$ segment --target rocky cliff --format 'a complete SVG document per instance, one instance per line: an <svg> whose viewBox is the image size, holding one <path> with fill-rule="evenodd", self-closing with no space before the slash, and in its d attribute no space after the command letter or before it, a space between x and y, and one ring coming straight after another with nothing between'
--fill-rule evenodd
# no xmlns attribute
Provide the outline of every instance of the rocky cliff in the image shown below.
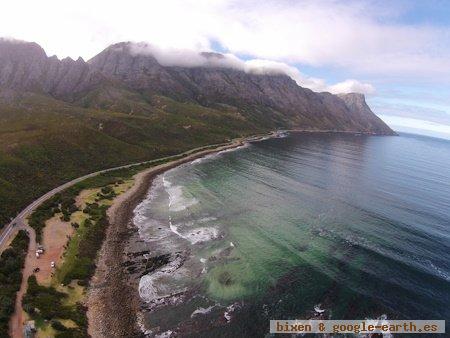
<svg viewBox="0 0 450 338"><path fill-rule="evenodd" d="M393 134L393 131L369 109L362 94L333 95L329 93L317 93L297 85L295 81L283 74L255 74L224 66L213 65L184 67L176 66L162 66L152 54L134 52L132 43L119 43L109 47L87 62L82 59L74 60L67 58L59 61L56 57L48 57L39 45L31 43L1 40L0 45L0 87L21 91L37 92L76 105L130 113L143 112L150 114L155 104L155 98L162 96L181 102L189 102L204 107L233 109L246 120L263 128L297 128L302 129L352 131L380 134ZM199 56L206 58L221 58L220 54L210 53L203 53Z"/></svg>

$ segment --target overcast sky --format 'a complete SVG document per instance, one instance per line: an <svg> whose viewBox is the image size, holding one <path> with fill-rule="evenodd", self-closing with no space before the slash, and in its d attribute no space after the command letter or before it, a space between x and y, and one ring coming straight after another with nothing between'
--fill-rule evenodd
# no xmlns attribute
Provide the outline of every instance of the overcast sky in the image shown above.
<svg viewBox="0 0 450 338"><path fill-rule="evenodd" d="M285 71L301 85L320 91L343 92L356 91L366 93L372 109L397 130L407 130L441 137L450 138L450 1L442 0L377 1L273 0L258 1L248 0L181 0L111 1L101 0L55 1L45 0L35 1L16 0L4 2L0 14L0 36L38 42L51 55L90 58L110 44L121 41L149 42L163 54L173 50L190 51L208 50L226 53L243 67L271 67Z"/></svg>

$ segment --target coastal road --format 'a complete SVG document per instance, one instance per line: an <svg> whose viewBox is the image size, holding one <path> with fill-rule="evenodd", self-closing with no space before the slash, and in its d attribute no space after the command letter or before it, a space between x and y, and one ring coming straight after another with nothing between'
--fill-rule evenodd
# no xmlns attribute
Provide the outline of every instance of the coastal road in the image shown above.
<svg viewBox="0 0 450 338"><path fill-rule="evenodd" d="M225 142L220 144L216 144L195 148L179 154L160 158L152 160L139 162L116 167L100 170L80 177L65 183L51 190L34 201L24 209L8 224L2 229L0 236L0 254L8 247L10 242L21 229L28 230L30 229L27 224L27 219L36 208L45 201L67 188L88 178L93 177L106 172L133 167L143 164L148 164L153 162L157 162L189 154L207 148L225 145Z"/></svg>
<svg viewBox="0 0 450 338"><path fill-rule="evenodd" d="M168 160L186 156L198 152L212 148L243 144L243 142L251 142L263 139L260 135L246 138L238 138L226 143L222 143L195 148L179 154L160 158L152 160L134 163L102 170L91 173L72 180L53 189L40 197L34 201L19 213L8 225L4 227L0 237L0 255L7 247L19 230L25 230L28 234L30 239L29 246L24 268L21 286L16 298L15 306L15 310L10 320L10 333L11 337L16 338L22 337L22 333L24 320L22 305L23 296L26 292L28 279L31 275L36 264L35 252L37 247L35 230L28 225L27 219L38 206L53 196L69 187L86 179L103 173L120 169L129 168L135 166Z"/></svg>
<svg viewBox="0 0 450 338"><path fill-rule="evenodd" d="M218 144L195 148L177 155L169 156L152 160L134 163L102 170L91 173L72 180L53 189L35 200L24 209L8 224L4 227L0 237L0 254L5 250L16 235L20 230L24 230L28 233L29 239L29 245L24 267L21 285L16 297L15 306L15 310L10 319L9 331L11 338L21 338L23 335L24 313L22 307L22 300L27 288L28 278L33 274L33 270L36 265L36 261L35 252L37 247L35 230L28 225L27 219L39 205L55 195L69 187L86 179L103 173L120 169L129 168L134 166L167 160L181 156L190 154L207 148L220 146L225 144Z"/></svg>

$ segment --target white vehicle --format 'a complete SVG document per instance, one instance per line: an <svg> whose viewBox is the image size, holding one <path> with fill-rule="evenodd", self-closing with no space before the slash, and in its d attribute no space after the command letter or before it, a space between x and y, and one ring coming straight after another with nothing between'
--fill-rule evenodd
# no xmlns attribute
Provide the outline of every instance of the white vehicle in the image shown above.
<svg viewBox="0 0 450 338"><path fill-rule="evenodd" d="M53 260L51 263L51 268L55 268L55 263Z"/></svg>

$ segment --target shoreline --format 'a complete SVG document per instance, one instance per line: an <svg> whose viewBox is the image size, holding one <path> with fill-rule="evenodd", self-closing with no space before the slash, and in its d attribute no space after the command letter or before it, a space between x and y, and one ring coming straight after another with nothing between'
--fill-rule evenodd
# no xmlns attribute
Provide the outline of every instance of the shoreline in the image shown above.
<svg viewBox="0 0 450 338"><path fill-rule="evenodd" d="M138 286L139 280L131 280L130 276L124 271L123 264L125 258L125 252L128 242L136 231L135 227L132 222L134 209L145 197L148 192L155 177L170 169L180 165L211 154L242 146L249 142L253 142L280 135L273 132L268 134L239 139L230 144L197 152L176 160L149 168L135 175L135 182L130 189L115 199L107 212L109 220L109 225L98 258L96 271L91 281L87 296L88 334L94 337L139 337L144 335L139 327L137 313L141 301L138 292Z"/></svg>
<svg viewBox="0 0 450 338"><path fill-rule="evenodd" d="M256 142L284 135L288 133L334 133L374 135L374 134L349 131L317 130L308 130L293 129L274 131L266 134L250 136L236 140L229 144L188 154L182 158L146 169L134 176L135 182L130 189L115 199L107 212L109 220L109 225L101 248L99 252L96 271L91 280L87 295L88 334L94 337L108 337L112 336L129 337L143 337L144 334L139 326L137 312L140 308L141 301L138 291L139 280L132 278L125 270L123 264L126 259L126 250L130 241L136 233L136 229L132 221L135 207L143 200L151 187L154 178L166 171L199 158L226 150L240 147L248 143Z"/></svg>

